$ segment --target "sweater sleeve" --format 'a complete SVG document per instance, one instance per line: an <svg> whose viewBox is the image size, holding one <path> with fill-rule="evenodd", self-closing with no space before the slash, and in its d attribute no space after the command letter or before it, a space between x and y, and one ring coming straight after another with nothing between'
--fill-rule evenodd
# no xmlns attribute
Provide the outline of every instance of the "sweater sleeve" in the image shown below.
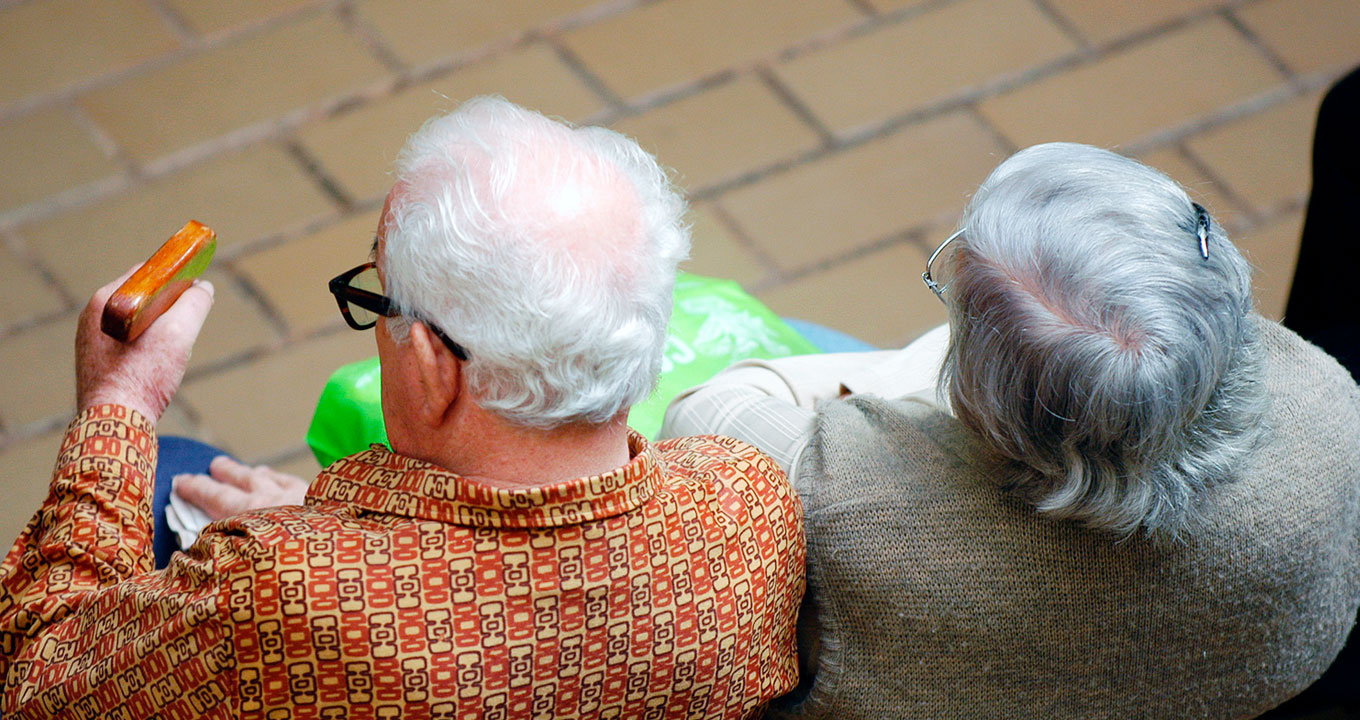
<svg viewBox="0 0 1360 720"><path fill-rule="evenodd" d="M0 713L7 719L24 717L113 716L120 707L132 718L171 710L224 712L230 677L229 634L216 617L220 590L211 555L178 556L167 571L153 572L151 500L156 456L155 425L135 411L116 405L100 405L80 413L64 437L48 496L0 565Z"/></svg>

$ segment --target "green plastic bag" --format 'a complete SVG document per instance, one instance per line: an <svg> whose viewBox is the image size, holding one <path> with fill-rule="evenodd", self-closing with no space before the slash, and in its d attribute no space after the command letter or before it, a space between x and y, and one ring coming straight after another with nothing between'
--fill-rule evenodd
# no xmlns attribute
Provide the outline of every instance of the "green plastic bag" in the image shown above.
<svg viewBox="0 0 1360 720"><path fill-rule="evenodd" d="M766 359L819 352L816 347L733 281L680 273L675 286L675 301L657 387L649 399L631 408L628 425L652 439L661 427L667 405L683 390L703 382L736 361L752 358ZM380 371L377 357L344 366L335 371L322 392L306 438L322 467L341 457L366 449L372 443L387 443L381 408Z"/></svg>
<svg viewBox="0 0 1360 720"><path fill-rule="evenodd" d="M333 372L322 391L305 439L323 468L340 458L367 449L372 443L387 444L387 438L381 406L381 379L379 358L375 356L364 360L342 366Z"/></svg>

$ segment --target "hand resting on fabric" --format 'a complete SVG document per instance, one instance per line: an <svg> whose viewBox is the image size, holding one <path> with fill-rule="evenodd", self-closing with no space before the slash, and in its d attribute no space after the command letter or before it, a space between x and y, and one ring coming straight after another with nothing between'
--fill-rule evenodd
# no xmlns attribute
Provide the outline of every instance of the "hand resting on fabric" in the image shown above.
<svg viewBox="0 0 1360 720"><path fill-rule="evenodd" d="M302 505L309 483L302 478L275 470L265 465L249 466L225 456L218 456L211 462L208 475L198 474L181 474L173 478L175 492L184 499L199 507L214 521L252 509L289 505Z"/></svg>

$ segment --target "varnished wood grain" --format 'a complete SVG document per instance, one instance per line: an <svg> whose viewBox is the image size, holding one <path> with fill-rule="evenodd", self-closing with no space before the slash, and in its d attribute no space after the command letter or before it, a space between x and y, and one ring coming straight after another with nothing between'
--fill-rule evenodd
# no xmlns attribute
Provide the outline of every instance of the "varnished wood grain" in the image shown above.
<svg viewBox="0 0 1360 720"><path fill-rule="evenodd" d="M131 343L192 284L208 266L216 247L216 235L212 229L192 219L168 240L136 271L118 288L105 305L102 318L102 331L124 343Z"/></svg>

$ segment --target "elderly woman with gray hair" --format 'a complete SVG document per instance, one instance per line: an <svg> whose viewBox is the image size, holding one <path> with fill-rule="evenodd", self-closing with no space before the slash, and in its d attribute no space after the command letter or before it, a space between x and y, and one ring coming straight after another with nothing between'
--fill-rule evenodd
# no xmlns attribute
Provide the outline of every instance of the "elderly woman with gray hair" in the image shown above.
<svg viewBox="0 0 1360 720"><path fill-rule="evenodd" d="M744 363L682 396L671 408L664 434L735 434L784 462L806 507L808 590L799 623L803 683L772 714L789 717L884 718L1112 717L1231 718L1255 716L1291 697L1321 675L1343 644L1360 604L1360 388L1332 358L1252 310L1249 265L1209 215L1164 174L1108 151L1074 144L1048 144L1020 151L998 167L977 191L957 232L932 255L924 280L949 308L949 323L899 351Z"/></svg>

